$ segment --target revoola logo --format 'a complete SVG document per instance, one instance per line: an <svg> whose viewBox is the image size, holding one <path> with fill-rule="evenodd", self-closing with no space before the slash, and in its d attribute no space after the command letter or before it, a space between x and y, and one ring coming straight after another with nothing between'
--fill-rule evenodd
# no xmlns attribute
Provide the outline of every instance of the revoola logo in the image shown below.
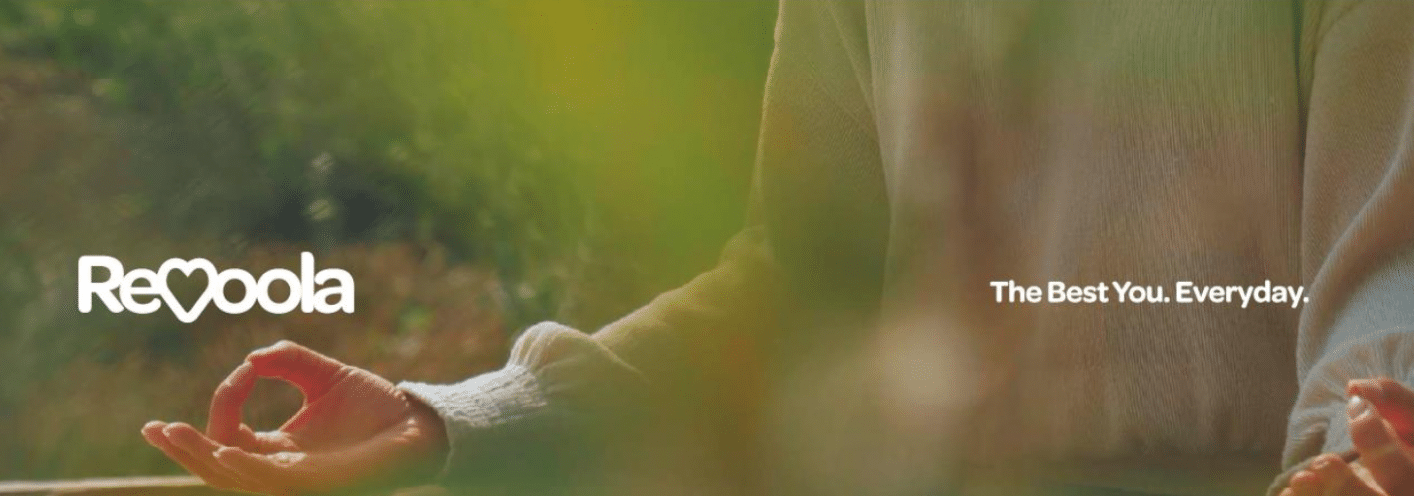
<svg viewBox="0 0 1414 496"><path fill-rule="evenodd" d="M125 272L122 263L113 257L92 255L80 257L78 261L78 308L81 313L90 313L95 295L112 313L127 311L138 314L152 314L165 304L181 322L193 323L210 303L226 314L242 314L258 303L263 310L275 314L285 314L298 308L305 313L354 313L354 281L349 273L340 269L326 269L315 272L314 256L306 251L301 254L300 274L279 268L266 271L258 279L245 270L227 269L218 272L211 262L202 258L187 260L175 258L167 260L156 271L141 268ZM167 287L167 277L175 270L189 277L197 270L205 272L208 282L207 288L190 307L184 307ZM232 281L244 286L244 296L237 301L228 301L224 290ZM286 301L275 301L269 290L277 282L283 282L290 290ZM111 274L106 281L94 282L93 268L104 267Z"/></svg>

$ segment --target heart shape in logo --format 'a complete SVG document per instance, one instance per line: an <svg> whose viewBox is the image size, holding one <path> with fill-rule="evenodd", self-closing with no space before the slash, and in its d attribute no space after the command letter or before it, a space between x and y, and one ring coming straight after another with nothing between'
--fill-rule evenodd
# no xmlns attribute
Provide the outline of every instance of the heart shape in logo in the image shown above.
<svg viewBox="0 0 1414 496"><path fill-rule="evenodd" d="M163 290L161 296L176 317L183 323L193 323L213 298L213 291L217 274L216 268L209 260L202 258L187 260L172 258L163 263L157 271L157 280L161 282ZM166 283L169 273L175 269L190 277L194 271L199 269L207 273L208 285L189 309L183 308Z"/></svg>

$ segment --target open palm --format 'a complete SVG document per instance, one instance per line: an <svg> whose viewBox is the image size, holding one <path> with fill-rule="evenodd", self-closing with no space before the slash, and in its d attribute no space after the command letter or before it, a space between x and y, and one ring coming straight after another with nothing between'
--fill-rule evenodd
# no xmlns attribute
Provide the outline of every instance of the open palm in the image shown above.
<svg viewBox="0 0 1414 496"><path fill-rule="evenodd" d="M431 409L408 398L389 381L363 369L349 366L293 343L284 341L251 353L214 392L206 434L185 423L149 422L142 431L145 438L179 464L215 487L279 495L323 491L391 481L393 475L435 466L431 461L447 448L442 422ZM279 430L256 433L241 420L241 409L259 377L280 378L298 387L306 398L302 407Z"/></svg>

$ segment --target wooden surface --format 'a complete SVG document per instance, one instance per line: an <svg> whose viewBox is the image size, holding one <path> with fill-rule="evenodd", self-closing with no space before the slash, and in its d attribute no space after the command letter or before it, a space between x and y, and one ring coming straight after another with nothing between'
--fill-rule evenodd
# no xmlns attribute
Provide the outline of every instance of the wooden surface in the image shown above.
<svg viewBox="0 0 1414 496"><path fill-rule="evenodd" d="M105 478L55 481L28 481L0 482L0 496L38 496L61 495L107 496L147 495L160 496L212 496L238 494L205 487L199 479L189 476L162 476L152 477Z"/></svg>
<svg viewBox="0 0 1414 496"><path fill-rule="evenodd" d="M52 481L20 481L0 482L0 496L226 496L249 494L218 490L207 487L197 478L189 476L153 476L147 477L102 478ZM395 491L391 496L447 496L447 491L435 486L423 486Z"/></svg>

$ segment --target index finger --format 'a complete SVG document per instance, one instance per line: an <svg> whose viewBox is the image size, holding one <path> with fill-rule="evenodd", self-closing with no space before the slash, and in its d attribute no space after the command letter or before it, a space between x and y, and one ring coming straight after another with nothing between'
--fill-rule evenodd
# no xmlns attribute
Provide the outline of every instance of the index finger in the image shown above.
<svg viewBox="0 0 1414 496"><path fill-rule="evenodd" d="M1396 495L1414 494L1414 461L1409 450L1403 446L1393 426L1389 424L1377 409L1352 404L1350 426L1350 434L1352 442L1360 453L1360 463L1366 467L1379 485L1387 494Z"/></svg>
<svg viewBox="0 0 1414 496"><path fill-rule="evenodd" d="M219 442L231 445L246 445L240 442L242 417L241 409L254 387L256 380L260 377L278 378L291 383L301 390L307 401L312 401L331 389L347 367L338 361L287 340L282 340L274 345L256 350L219 385L213 395L208 416L207 436Z"/></svg>
<svg viewBox="0 0 1414 496"><path fill-rule="evenodd" d="M215 390L211 401L206 432L208 437L222 444L237 445L242 421L242 408L253 388L258 377L253 364L247 361L243 363L231 372Z"/></svg>
<svg viewBox="0 0 1414 496"><path fill-rule="evenodd" d="M1386 377L1371 379L1363 379L1350 381L1347 386L1348 394L1360 396L1371 403L1392 426L1401 438L1407 442L1414 440L1414 392L1399 382Z"/></svg>
<svg viewBox="0 0 1414 496"><path fill-rule="evenodd" d="M279 378L288 382L300 389L307 399L312 401L327 392L342 375L346 367L343 363L287 340L282 340L274 345L257 350L248 355L247 362L254 366L254 372L261 377Z"/></svg>

